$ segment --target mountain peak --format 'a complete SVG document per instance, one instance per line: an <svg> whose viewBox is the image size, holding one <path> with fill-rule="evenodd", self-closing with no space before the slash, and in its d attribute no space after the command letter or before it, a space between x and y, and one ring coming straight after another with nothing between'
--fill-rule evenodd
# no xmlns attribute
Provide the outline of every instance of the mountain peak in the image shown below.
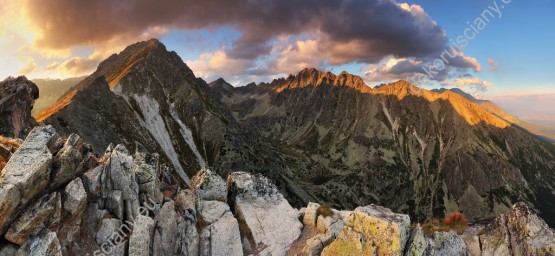
<svg viewBox="0 0 555 256"><path fill-rule="evenodd" d="M462 96L468 100L475 103L490 102L487 100L482 100L478 99L471 95L472 94L467 93L459 88L453 88L449 89L445 88L442 88L438 89L433 89L432 92L440 93L451 92L459 95Z"/></svg>
<svg viewBox="0 0 555 256"><path fill-rule="evenodd" d="M220 90L229 91L233 90L234 88L232 85L222 78L219 78L213 81L208 84L209 88L214 89Z"/></svg>
<svg viewBox="0 0 555 256"><path fill-rule="evenodd" d="M379 93L392 94L396 95L400 97L403 97L407 95L410 95L419 93L422 89L411 83L405 80L400 80L395 82L387 84L380 85L375 87L375 91Z"/></svg>
<svg viewBox="0 0 555 256"><path fill-rule="evenodd" d="M315 68L305 68L296 75L291 75L285 79L285 78L276 79L271 83L280 91L287 88L302 88L310 86L316 86L327 85L345 87L350 87L359 90L365 90L365 88L371 89L364 83L362 78L356 75L351 74L345 71L341 72L338 76L328 71L321 71Z"/></svg>
<svg viewBox="0 0 555 256"><path fill-rule="evenodd" d="M118 54L114 54L99 64L96 74L105 76L110 88L114 88L119 82L126 75L138 65L151 56L150 62L153 62L154 65L182 65L187 68L183 71L189 75L193 74L192 72L175 52L171 52L166 49L165 45L156 39L152 39L136 43L126 47L123 51Z"/></svg>

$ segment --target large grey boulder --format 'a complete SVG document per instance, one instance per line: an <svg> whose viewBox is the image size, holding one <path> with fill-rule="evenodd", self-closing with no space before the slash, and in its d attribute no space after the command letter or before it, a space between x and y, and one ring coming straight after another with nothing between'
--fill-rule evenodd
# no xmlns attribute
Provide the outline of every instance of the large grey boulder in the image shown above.
<svg viewBox="0 0 555 256"><path fill-rule="evenodd" d="M153 202L159 204L161 203L163 198L162 194L160 190L160 171L159 156L156 154L146 154L137 152L134 156L134 170L137 181L139 188L139 193L146 195L147 198Z"/></svg>
<svg viewBox="0 0 555 256"><path fill-rule="evenodd" d="M13 255L17 255L17 254L19 247L15 245L11 244L8 244L4 245L0 245L0 255L5 256L3 255L9 256Z"/></svg>
<svg viewBox="0 0 555 256"><path fill-rule="evenodd" d="M201 247L208 245L210 247L208 248L201 249L201 251L210 252L209 255L216 256L239 256L244 255L241 241L241 237L237 220L231 212L227 211L224 215L205 229L209 235L209 241L201 242Z"/></svg>
<svg viewBox="0 0 555 256"><path fill-rule="evenodd" d="M67 185L64 190L63 197L64 201L63 202L63 208L72 215L78 215L82 213L85 209L87 205L87 194L82 181L81 178L76 178Z"/></svg>
<svg viewBox="0 0 555 256"><path fill-rule="evenodd" d="M200 170L191 180L191 186L194 193L203 200L208 201L216 201L227 202L227 186L225 181L217 174L213 172L209 169L205 168Z"/></svg>
<svg viewBox="0 0 555 256"><path fill-rule="evenodd" d="M125 254L125 250L128 241L125 238L124 232L132 230L130 226L121 222L123 221L113 218L106 218L101 220L100 225L96 234L95 239L97 245L111 255L118 256L122 256Z"/></svg>
<svg viewBox="0 0 555 256"><path fill-rule="evenodd" d="M9 217L15 212L21 201L21 194L19 189L15 185L11 184L0 184L0 216L4 216L0 220L0 235L4 234L6 230L10 223L11 218Z"/></svg>
<svg viewBox="0 0 555 256"><path fill-rule="evenodd" d="M34 128L21 145L18 151L14 153L4 168L0 177L0 213L3 218L0 218L0 234L4 234L8 226L14 219L14 213L45 191L49 184L50 166L52 155L49 146L58 136L55 130L50 126Z"/></svg>
<svg viewBox="0 0 555 256"><path fill-rule="evenodd" d="M131 221L139 215L139 200L138 196L139 192L139 187L133 169L133 157L129 155L128 150L122 145L117 145L109 154L109 159L105 166L101 176L102 192L102 198L113 202L108 204L109 208L108 210L118 213L118 217L122 218L123 214L123 220L127 220ZM116 195L121 195L121 199L118 197L113 197Z"/></svg>
<svg viewBox="0 0 555 256"><path fill-rule="evenodd" d="M208 225L213 223L219 219L225 214L230 211L229 204L218 201L200 201L198 208L198 214L204 224Z"/></svg>
<svg viewBox="0 0 555 256"><path fill-rule="evenodd" d="M178 223L176 241L174 252L174 255L199 255L200 251L199 250L199 234L196 227L195 223L188 220L182 219L182 221Z"/></svg>
<svg viewBox="0 0 555 256"><path fill-rule="evenodd" d="M134 223L133 228L133 232L129 240L129 256L140 256L149 254L152 243L153 235L155 224L154 220L147 216L139 215L139 216Z"/></svg>
<svg viewBox="0 0 555 256"><path fill-rule="evenodd" d="M443 255L462 256L466 256L468 253L464 240L453 231L448 232L435 232L433 240L430 240L430 250L431 250L429 255Z"/></svg>
<svg viewBox="0 0 555 256"><path fill-rule="evenodd" d="M228 176L227 184L234 211L240 225L249 230L249 234L243 233L243 248L246 253L257 253L261 255L285 255L292 243L300 236L302 225L298 218L298 211L291 206L278 191L276 187L265 177L242 172L235 172Z"/></svg>
<svg viewBox="0 0 555 256"><path fill-rule="evenodd" d="M80 175L79 171L79 166L83 159L82 153L83 147L83 142L81 138L76 134L71 134L67 139L64 144L62 148L56 155L54 159L55 164L59 168L54 169L52 175L51 187L58 187L74 179Z"/></svg>
<svg viewBox="0 0 555 256"><path fill-rule="evenodd" d="M103 165L99 165L91 170L87 171L82 176L83 183L87 192L89 200L90 198L92 202L98 202L98 199L101 198L101 177L104 166Z"/></svg>
<svg viewBox="0 0 555 256"><path fill-rule="evenodd" d="M491 223L486 226L484 234L479 235L480 242L482 243L482 255L498 255L503 253L517 255L555 255L555 232L540 218L537 215L533 209L523 203L518 203L513 205L508 213L498 217Z"/></svg>
<svg viewBox="0 0 555 256"><path fill-rule="evenodd" d="M50 164L52 160L52 154L48 147L49 143L53 141L58 136L55 130L49 125L44 127L38 127L34 128L20 147L12 156L2 172L2 184L11 184L18 188L21 194L21 203L24 204L45 190L48 186L50 178ZM4 203L3 198L0 198L0 204Z"/></svg>
<svg viewBox="0 0 555 256"><path fill-rule="evenodd" d="M364 254L379 252L384 255L402 255L409 238L410 228L410 219L408 215L393 213L390 209L374 205L359 207L345 216L344 221L344 226L336 240L323 250L322 255L335 255L342 252L346 246L350 248L357 248L355 253Z"/></svg>
<svg viewBox="0 0 555 256"><path fill-rule="evenodd" d="M175 204L172 200L164 204L161 209L156 218L157 223L156 228L154 234L154 246L153 250L155 256L169 256L173 255L174 250L177 236L177 225L178 227L177 219L178 217L175 211Z"/></svg>

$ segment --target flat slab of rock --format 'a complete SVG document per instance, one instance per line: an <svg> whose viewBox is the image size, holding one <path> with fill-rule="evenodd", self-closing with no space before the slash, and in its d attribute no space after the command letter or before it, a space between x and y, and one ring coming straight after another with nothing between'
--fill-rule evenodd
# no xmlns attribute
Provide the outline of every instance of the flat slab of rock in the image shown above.
<svg viewBox="0 0 555 256"><path fill-rule="evenodd" d="M50 227L51 224L56 221L55 219L59 214L61 201L59 193L52 193L44 196L35 203L27 208L27 209L18 220L13 223L5 236L6 239L16 244L21 245L30 238L38 234L42 230Z"/></svg>
<svg viewBox="0 0 555 256"><path fill-rule="evenodd" d="M38 127L34 128L20 147L12 156L2 172L2 183L7 184L11 184L15 186L20 190L22 203L27 202L42 192L47 188L49 181L50 169L49 167L53 157L48 147L49 143L58 136L55 130L49 125L44 127Z"/></svg>
<svg viewBox="0 0 555 256"><path fill-rule="evenodd" d="M278 191L276 187L265 177L242 172L237 172L229 175L227 183L229 192L233 202L234 210L243 231L243 245L246 253L257 253L261 255L285 255L287 251L292 244L301 234L302 224L298 218L298 211L291 206Z"/></svg>
<svg viewBox="0 0 555 256"><path fill-rule="evenodd" d="M209 225L221 218L225 213L230 212L229 204L218 201L201 201L199 204L198 214L199 214L203 221L205 223Z"/></svg>
<svg viewBox="0 0 555 256"><path fill-rule="evenodd" d="M243 255L243 249L241 241L241 237L237 220L233 217L232 213L228 211L224 215L211 225L208 227L210 234L210 243L209 243L211 255L214 256L239 256Z"/></svg>

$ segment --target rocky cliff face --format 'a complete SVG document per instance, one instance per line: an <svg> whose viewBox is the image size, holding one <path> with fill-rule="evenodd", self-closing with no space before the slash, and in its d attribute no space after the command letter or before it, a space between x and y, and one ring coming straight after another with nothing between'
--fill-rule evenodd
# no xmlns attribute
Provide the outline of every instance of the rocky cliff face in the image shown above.
<svg viewBox="0 0 555 256"><path fill-rule="evenodd" d="M338 211L312 202L304 209L294 209L273 184L264 176L241 172L231 173L226 180L208 169L202 169L192 178L189 186L181 187L168 174L169 169L162 164L158 155L131 151L122 145L109 146L101 157L96 157L90 145L86 144L79 135L73 134L67 138L61 137L52 126L36 127L11 158L0 179L0 255L278 255L553 255L555 251L555 233L529 207L522 203L514 205L507 214L503 214L488 225L474 227L462 235L451 232L439 232L430 237L424 235L420 226L412 226L410 217L376 205L361 206L351 211Z"/></svg>
<svg viewBox="0 0 555 256"><path fill-rule="evenodd" d="M35 124L35 120L31 115L31 111L33 108L34 101L39 97L39 91L36 85L22 76L15 78L8 78L1 82L0 83L0 135L18 138L24 138Z"/></svg>

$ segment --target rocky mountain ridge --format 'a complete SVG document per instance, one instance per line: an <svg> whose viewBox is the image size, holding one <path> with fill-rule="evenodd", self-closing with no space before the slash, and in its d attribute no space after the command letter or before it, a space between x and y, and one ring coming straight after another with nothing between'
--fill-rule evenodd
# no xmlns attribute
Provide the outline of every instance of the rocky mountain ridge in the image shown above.
<svg viewBox="0 0 555 256"><path fill-rule="evenodd" d="M375 205L362 206L348 212L329 209L327 214L321 210L326 207L311 202L303 209L294 209L273 184L265 177L244 172L233 172L225 180L208 169L202 169L192 178L190 186L180 187L156 154L141 152L132 153L122 145L109 146L102 157L93 155L94 150L75 133L66 138L59 136L52 126L42 126L34 129L11 158L0 179L0 216L10 216L0 218L0 255L257 255L507 255L553 255L555 251L555 233L525 204L519 203L487 225L474 227L460 235L453 232L437 232L431 237L425 236L420 225L412 226L408 215L394 213L389 209Z"/></svg>
<svg viewBox="0 0 555 256"><path fill-rule="evenodd" d="M236 88L221 80L208 84L196 77L175 52L169 52L159 41L151 40L132 45L101 63L96 71L56 104L39 116L39 120L54 127L64 137L76 132L96 150L105 148L111 143L124 145L128 148L160 153L160 160L174 170L169 172L184 185L203 167L210 167L224 178L237 170L263 174L273 182L293 206L302 207L311 202L324 203L336 208L345 209L374 203L408 215L419 221L443 217L450 212L461 211L472 221L491 219L508 210L516 202L523 201L533 206L548 223L554 223L555 210L555 148L539 141L530 134L454 92L437 93L425 90L415 91L412 84L402 81L375 88L368 88L361 79L345 72L338 75L307 68L298 74L267 83Z"/></svg>
<svg viewBox="0 0 555 256"><path fill-rule="evenodd" d="M399 211L406 212L420 220L434 216L441 217L447 212L461 211L473 221L492 218L506 210L516 201L525 201L537 206L547 219L552 215L552 200L542 196L553 197L554 147L535 139L533 135L454 92L448 91L440 93L419 89L404 80L374 88L341 85L333 74L306 68L295 76L275 80L271 83L232 89L224 92L213 86L214 93L233 113L238 122L247 127L256 127L257 136L268 139L274 148L283 153L289 165L296 169L294 181L289 183L289 187L300 187L313 197L312 201L326 202L337 207L353 207L370 203L378 203ZM357 77L342 72L345 81L358 81ZM530 149L538 151L530 155Z"/></svg>
<svg viewBox="0 0 555 256"><path fill-rule="evenodd" d="M170 165L174 170L173 174L186 184L198 169L209 166L222 170L241 169L269 169L271 164L261 164L260 162L272 162L273 153L264 153L268 148L243 132L237 124L226 107L212 97L209 87L202 79L196 78L175 52L168 52L164 46L155 39L131 45L120 53L113 55L101 63L96 71L80 83L62 99L38 116L37 120L53 125L64 137L77 132L96 149L106 148L110 143L121 143L130 148L143 148L150 152L159 152L162 160ZM252 152L251 147L255 147L257 152Z"/></svg>

